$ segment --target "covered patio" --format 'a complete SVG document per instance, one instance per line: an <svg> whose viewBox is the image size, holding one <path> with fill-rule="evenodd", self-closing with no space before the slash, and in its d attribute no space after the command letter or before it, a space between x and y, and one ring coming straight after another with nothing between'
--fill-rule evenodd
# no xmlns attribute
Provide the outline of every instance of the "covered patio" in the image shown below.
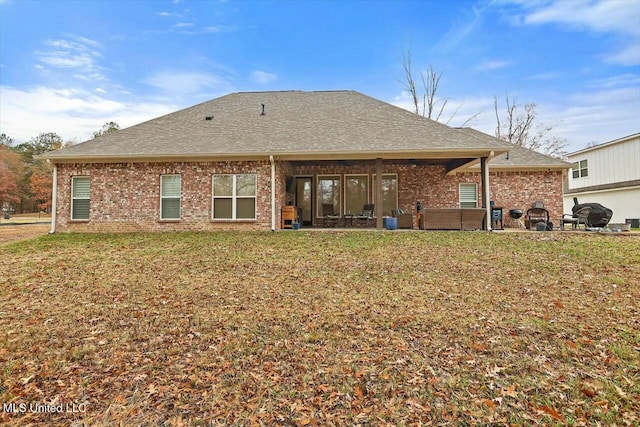
<svg viewBox="0 0 640 427"><path fill-rule="evenodd" d="M310 160L279 162L280 168L286 172L283 182L284 197L280 206L281 223L287 227L295 222L301 227L373 227L379 229L385 228L386 218L399 217L401 228L446 229L490 229L492 223L483 219L491 217L489 161L495 154L496 150L488 150L484 152L462 153L422 153L422 158L418 157L418 153L411 153L413 157L409 159L397 155L368 159ZM436 211L441 211L440 216L451 218L457 215L458 225L452 225L452 220L441 223L420 222L421 213L429 213L429 218L437 219ZM469 172L469 168L476 164L480 166L481 174ZM483 212L480 222L476 221L480 208ZM462 223L463 210L466 223ZM507 150L502 147L499 153L503 153ZM283 212L293 212L295 217ZM365 212L368 206L373 212ZM332 208L327 212L328 204Z"/></svg>

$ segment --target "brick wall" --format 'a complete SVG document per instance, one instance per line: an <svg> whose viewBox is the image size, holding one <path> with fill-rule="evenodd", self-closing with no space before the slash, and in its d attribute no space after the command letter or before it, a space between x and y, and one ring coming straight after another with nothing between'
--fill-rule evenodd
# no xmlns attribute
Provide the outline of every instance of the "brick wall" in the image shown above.
<svg viewBox="0 0 640 427"><path fill-rule="evenodd" d="M267 161L250 162L150 163L77 164L58 164L57 219L57 231L160 231L238 229L254 229L267 230L271 228L271 164ZM405 162L384 161L383 174L393 173L398 175L398 207L415 214L416 201L421 201L424 207L447 208L458 206L458 189L460 183L474 182L478 184L479 205L483 204L479 173L466 173L447 176L443 166L412 165ZM490 172L491 200L504 208L505 224L509 226L508 209L518 208L525 211L537 200L543 200L555 224L563 212L562 197L562 171L544 171L540 172ZM257 178L256 221L220 222L211 220L212 174L256 173ZM374 161L345 162L277 162L276 164L276 229L280 228L281 207L292 201L291 195L285 192L287 176L304 176L358 174L369 175L370 201L374 193L372 177L376 169ZM159 217L160 199L159 195L160 177L164 174L178 174L182 175L181 221L161 221ZM70 221L71 176L91 176L91 209L89 221Z"/></svg>
<svg viewBox="0 0 640 427"><path fill-rule="evenodd" d="M270 229L271 221L271 201L270 196L271 170L269 161L258 161L254 162L148 163L74 164L58 164L57 217L57 231L169 231L231 229L235 228L250 229ZM239 222L211 221L212 189L212 174L236 174L238 173L256 173L257 180L256 220ZM160 221L160 176L164 174L180 174L182 178L181 221ZM71 176L91 176L90 221L74 221L70 220L71 200Z"/></svg>

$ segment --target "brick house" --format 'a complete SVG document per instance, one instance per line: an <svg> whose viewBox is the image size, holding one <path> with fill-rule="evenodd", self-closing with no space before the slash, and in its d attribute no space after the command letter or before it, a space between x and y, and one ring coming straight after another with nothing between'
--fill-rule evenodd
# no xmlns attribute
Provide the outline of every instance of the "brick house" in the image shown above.
<svg viewBox="0 0 640 427"><path fill-rule="evenodd" d="M321 226L324 222L323 204L331 204L339 215L361 212L364 204L375 204L375 224L382 228L382 218L398 208L415 213L418 200L426 208L488 207L488 200L506 209L517 208L525 210L536 200L544 201L553 219L562 215L562 183L570 164L518 147L469 128L452 128L354 91L284 92L234 93L66 148L41 156L54 166L52 231L139 231L245 229L280 229L282 206L295 205L303 226Z"/></svg>

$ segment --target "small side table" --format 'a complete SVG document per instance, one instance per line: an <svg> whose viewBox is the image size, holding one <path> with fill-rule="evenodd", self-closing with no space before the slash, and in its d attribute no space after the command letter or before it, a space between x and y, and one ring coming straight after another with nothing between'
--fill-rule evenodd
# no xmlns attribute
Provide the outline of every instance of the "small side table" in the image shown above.
<svg viewBox="0 0 640 427"><path fill-rule="evenodd" d="M500 229L500 230L504 229L503 222L503 208L501 207L492 207L491 210L491 219L492 229ZM500 224L500 228L498 228L498 223Z"/></svg>
<svg viewBox="0 0 640 427"><path fill-rule="evenodd" d="M297 221L297 208L294 206L289 205L282 207L281 214L281 229L293 229L293 223Z"/></svg>

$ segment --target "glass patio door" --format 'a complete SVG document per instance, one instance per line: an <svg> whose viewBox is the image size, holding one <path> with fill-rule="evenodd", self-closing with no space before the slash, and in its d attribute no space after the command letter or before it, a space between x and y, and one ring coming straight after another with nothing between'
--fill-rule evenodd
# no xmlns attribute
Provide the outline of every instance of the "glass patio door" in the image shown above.
<svg viewBox="0 0 640 427"><path fill-rule="evenodd" d="M302 226L312 226L312 218L313 208L312 203L313 199L312 188L312 177L296 177L296 185L295 202L297 207L301 213Z"/></svg>

